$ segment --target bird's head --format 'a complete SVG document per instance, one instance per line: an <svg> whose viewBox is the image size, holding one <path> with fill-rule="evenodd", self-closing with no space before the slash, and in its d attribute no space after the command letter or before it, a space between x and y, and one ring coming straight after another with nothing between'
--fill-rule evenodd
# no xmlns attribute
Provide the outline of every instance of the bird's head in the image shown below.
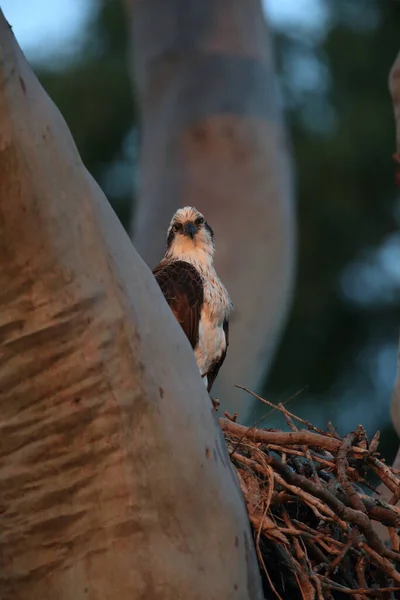
<svg viewBox="0 0 400 600"><path fill-rule="evenodd" d="M167 257L172 258L186 260L192 259L205 264L211 264L214 252L214 234L212 228L209 226L204 217L196 208L187 206L177 210L170 223L167 234Z"/></svg>

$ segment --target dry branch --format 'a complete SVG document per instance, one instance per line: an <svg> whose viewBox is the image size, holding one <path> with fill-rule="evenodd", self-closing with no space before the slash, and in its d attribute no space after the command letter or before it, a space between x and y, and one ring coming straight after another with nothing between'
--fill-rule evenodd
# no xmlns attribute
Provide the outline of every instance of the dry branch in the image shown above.
<svg viewBox="0 0 400 600"><path fill-rule="evenodd" d="M330 425L326 433L290 412L282 405L276 406L261 398L261 401L282 413L291 431L260 429L239 424L235 418L220 418L219 422L226 439L232 462L236 468L245 498L254 534L266 599L298 600L334 600L344 598L363 600L374 598L394 599L400 590L400 541L397 528L400 524L400 508L396 506L399 496L400 474L387 466L377 453L379 432L369 441L362 425L342 439ZM373 475L390 487L393 497L389 503L370 495L375 489L367 479ZM378 522L387 528L390 543L385 544L374 530L373 522ZM297 430L296 422L308 429Z"/></svg>

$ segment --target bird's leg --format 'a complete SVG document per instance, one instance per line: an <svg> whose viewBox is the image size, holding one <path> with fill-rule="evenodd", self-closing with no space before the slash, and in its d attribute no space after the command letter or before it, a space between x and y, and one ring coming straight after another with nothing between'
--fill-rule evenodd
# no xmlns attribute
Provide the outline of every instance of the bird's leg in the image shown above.
<svg viewBox="0 0 400 600"><path fill-rule="evenodd" d="M209 394L215 411L218 411L218 409L220 405L220 403L218 399L214 398ZM205 385L209 393L210 391L208 388L208 381L207 372L203 374L201 374L202 379L204 379Z"/></svg>
<svg viewBox="0 0 400 600"><path fill-rule="evenodd" d="M210 393L211 392L212 384L212 382L210 386L208 380L207 373L203 373L205 374L201 376L204 381L206 385L207 391L214 408L215 411L218 411L220 403L220 402L217 398L213 398Z"/></svg>

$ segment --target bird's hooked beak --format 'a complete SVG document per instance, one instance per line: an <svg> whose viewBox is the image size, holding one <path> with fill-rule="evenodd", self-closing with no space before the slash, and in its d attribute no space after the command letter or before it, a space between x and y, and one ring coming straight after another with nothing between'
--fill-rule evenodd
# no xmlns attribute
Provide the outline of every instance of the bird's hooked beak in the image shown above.
<svg viewBox="0 0 400 600"><path fill-rule="evenodd" d="M184 224L183 229L183 234L193 239L195 234L197 230L195 226L192 222L188 222Z"/></svg>

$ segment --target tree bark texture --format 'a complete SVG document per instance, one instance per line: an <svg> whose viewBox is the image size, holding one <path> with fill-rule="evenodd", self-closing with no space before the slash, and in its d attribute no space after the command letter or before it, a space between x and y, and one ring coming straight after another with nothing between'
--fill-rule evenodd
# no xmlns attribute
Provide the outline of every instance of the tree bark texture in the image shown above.
<svg viewBox="0 0 400 600"><path fill-rule="evenodd" d="M190 347L163 298L149 270L137 254L99 188L83 166L65 122L36 79L0 11L0 518L0 595L3 600L59 600L184 599L261 598L259 573L244 503Z"/></svg>
<svg viewBox="0 0 400 600"><path fill-rule="evenodd" d="M278 343L290 304L294 272L294 247L295 239L291 168L277 93L269 30L266 25L259 0L125 0L131 11L134 76L142 117L139 194L133 224L133 240L137 250L152 268L164 253L166 228L175 210L182 205L194 205L205 214L216 235L216 268L231 294L235 307L232 317L229 353L214 387L224 409L239 411L241 420L246 419L251 409L250 400L233 387L236 382L256 390L262 384Z"/></svg>

